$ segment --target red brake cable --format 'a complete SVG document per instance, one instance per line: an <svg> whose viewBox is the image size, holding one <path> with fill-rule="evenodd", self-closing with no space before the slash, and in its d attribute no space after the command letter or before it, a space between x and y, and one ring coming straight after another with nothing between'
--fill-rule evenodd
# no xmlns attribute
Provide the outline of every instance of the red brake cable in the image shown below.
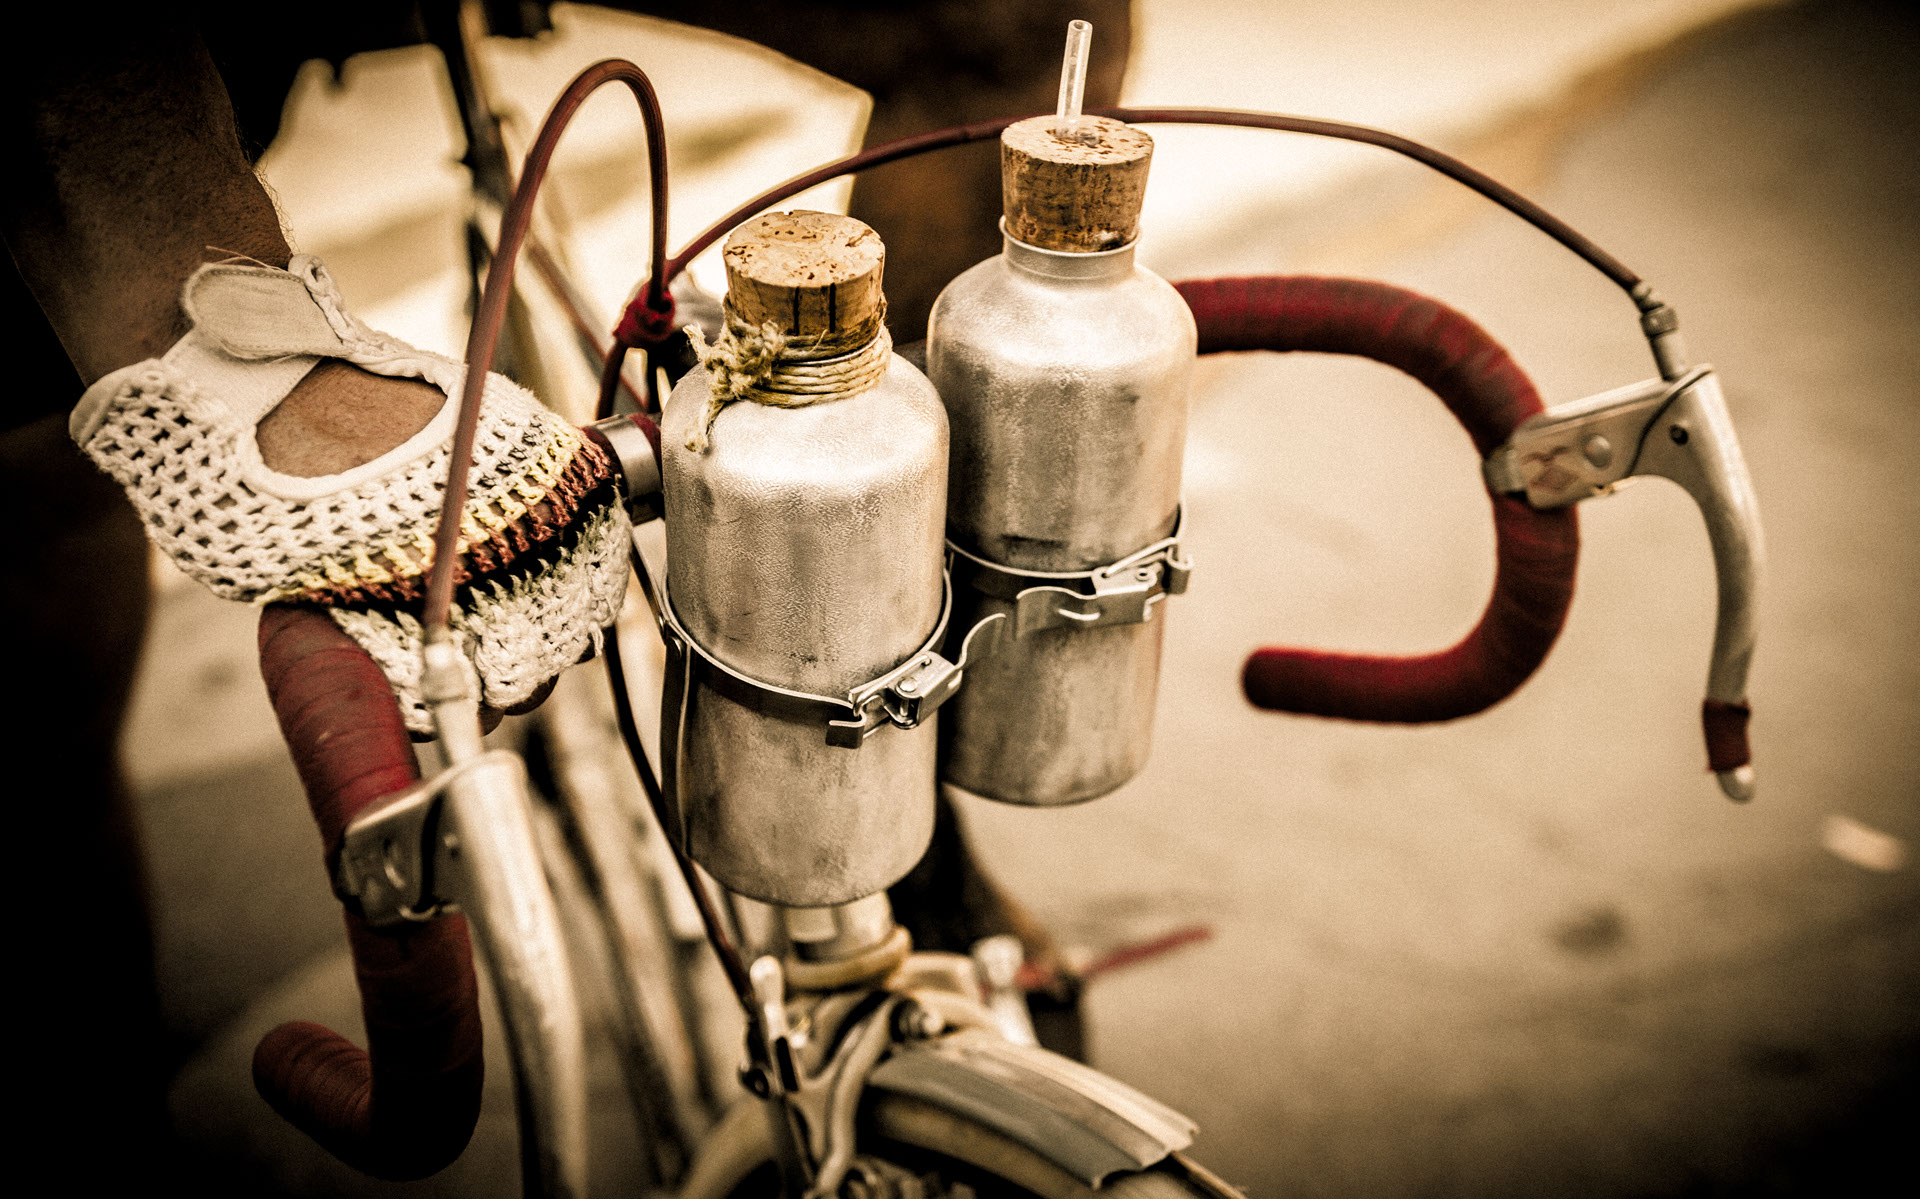
<svg viewBox="0 0 1920 1199"><path fill-rule="evenodd" d="M481 398L507 309L516 262L532 221L534 199L545 177L560 136L590 93L613 81L628 85L641 109L648 146L653 226L650 275L641 300L659 309L666 294L665 251L667 172L664 128L657 94L644 72L624 60L603 60L582 71L559 96L542 124L502 219L500 233L465 352L466 370L442 510L436 534L422 621L428 640L445 638L458 569L459 549L470 468Z"/></svg>

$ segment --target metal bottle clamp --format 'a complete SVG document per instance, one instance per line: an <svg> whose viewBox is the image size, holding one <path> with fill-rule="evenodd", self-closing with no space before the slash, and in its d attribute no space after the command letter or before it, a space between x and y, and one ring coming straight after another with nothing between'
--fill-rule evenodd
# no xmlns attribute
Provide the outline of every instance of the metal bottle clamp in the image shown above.
<svg viewBox="0 0 1920 1199"><path fill-rule="evenodd" d="M668 652L669 667L699 672L703 680L718 693L756 712L794 721L824 724L828 744L854 749L887 725L914 729L959 688L962 664L949 661L939 653L952 610L953 590L951 577L943 572L943 599L939 618L925 642L899 665L837 697L784 688L741 673L710 653L684 628L674 611L668 587L659 588L657 613Z"/></svg>
<svg viewBox="0 0 1920 1199"><path fill-rule="evenodd" d="M900 664L841 695L821 695L778 686L741 673L708 651L684 626L673 609L669 588L642 571L643 587L658 620L668 658L667 696L686 696L695 673L714 690L757 713L824 727L827 744L853 749L887 726L915 729L960 688L966 665L996 653L1006 641L1042 629L1064 627L1086 628L1146 622L1159 600L1185 590L1193 568L1179 547L1185 511L1177 508L1173 533L1109 565L1082 572L1040 572L1015 569L982 559L948 542L949 566L943 573L943 602L935 626L921 645ZM951 659L941 653L953 610L956 572L972 588L1015 604L1013 614L993 613L974 624L958 642L958 651Z"/></svg>
<svg viewBox="0 0 1920 1199"><path fill-rule="evenodd" d="M953 571L965 586L1015 605L1010 635L1017 638L1038 630L1062 627L1090 628L1150 621L1154 606L1167 596L1185 592L1192 573L1192 562L1183 555L1180 540L1185 524L1184 506L1177 508L1172 534L1108 565L1081 572L1046 572L1015 569L980 557L947 540ZM978 625L968 636L969 643L980 630Z"/></svg>

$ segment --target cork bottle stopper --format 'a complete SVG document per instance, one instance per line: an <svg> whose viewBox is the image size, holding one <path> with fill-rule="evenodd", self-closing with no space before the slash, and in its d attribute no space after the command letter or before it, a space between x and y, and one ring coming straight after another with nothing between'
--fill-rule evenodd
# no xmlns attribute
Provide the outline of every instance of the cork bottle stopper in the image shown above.
<svg viewBox="0 0 1920 1199"><path fill-rule="evenodd" d="M735 318L754 327L770 322L812 356L827 356L859 348L877 335L885 314L882 287L885 248L878 235L866 224L848 216L803 210L762 215L740 226L728 237L722 253L729 289L726 304Z"/></svg>
<svg viewBox="0 0 1920 1199"><path fill-rule="evenodd" d="M1004 213L1008 233L1019 241L1046 249L1071 252L1094 252L1118 248L1135 240L1153 146L1147 132L1107 117L1082 117L1079 128L1084 140L1066 140L1055 135L1056 116L1048 115L1026 119L1009 126L1001 135Z"/></svg>

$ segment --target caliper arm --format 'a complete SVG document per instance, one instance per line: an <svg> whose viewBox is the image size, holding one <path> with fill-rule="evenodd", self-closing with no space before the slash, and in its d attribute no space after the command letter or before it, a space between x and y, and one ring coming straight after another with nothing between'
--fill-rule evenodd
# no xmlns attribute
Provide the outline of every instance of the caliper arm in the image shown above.
<svg viewBox="0 0 1920 1199"><path fill-rule="evenodd" d="M1486 481L1494 492L1522 495L1536 509L1558 508L1607 492L1626 478L1655 474L1678 483L1693 498L1703 516L1715 559L1718 603L1712 658L1702 712L1710 766L1728 797L1743 801L1753 796L1754 778L1747 739L1747 676L1755 642L1755 602L1764 562L1763 536L1751 480L1716 377L1703 365L1669 380L1657 379L1608 392L1529 418L1485 462Z"/></svg>

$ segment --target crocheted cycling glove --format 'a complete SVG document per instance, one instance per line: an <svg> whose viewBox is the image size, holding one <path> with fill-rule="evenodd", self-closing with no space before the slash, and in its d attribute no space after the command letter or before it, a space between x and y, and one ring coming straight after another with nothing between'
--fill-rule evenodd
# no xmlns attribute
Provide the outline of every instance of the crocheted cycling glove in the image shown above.
<svg viewBox="0 0 1920 1199"><path fill-rule="evenodd" d="M419 691L421 610L464 366L370 329L344 311L337 289L317 259L296 255L286 271L235 263L204 266L187 282L182 302L193 329L163 356L113 371L90 387L72 414L69 431L84 451L126 489L155 543L181 568L222 597L258 603L293 602L319 605L377 661L393 685L411 730L432 731ZM504 709L529 698L539 685L578 659L615 617L625 590L629 528L606 454L520 387L492 374L485 388L462 532L453 624L480 681L484 703ZM254 428L321 358L341 358L375 374L423 379L452 397L418 434L374 460L331 477L296 477L272 470L262 462Z"/></svg>

